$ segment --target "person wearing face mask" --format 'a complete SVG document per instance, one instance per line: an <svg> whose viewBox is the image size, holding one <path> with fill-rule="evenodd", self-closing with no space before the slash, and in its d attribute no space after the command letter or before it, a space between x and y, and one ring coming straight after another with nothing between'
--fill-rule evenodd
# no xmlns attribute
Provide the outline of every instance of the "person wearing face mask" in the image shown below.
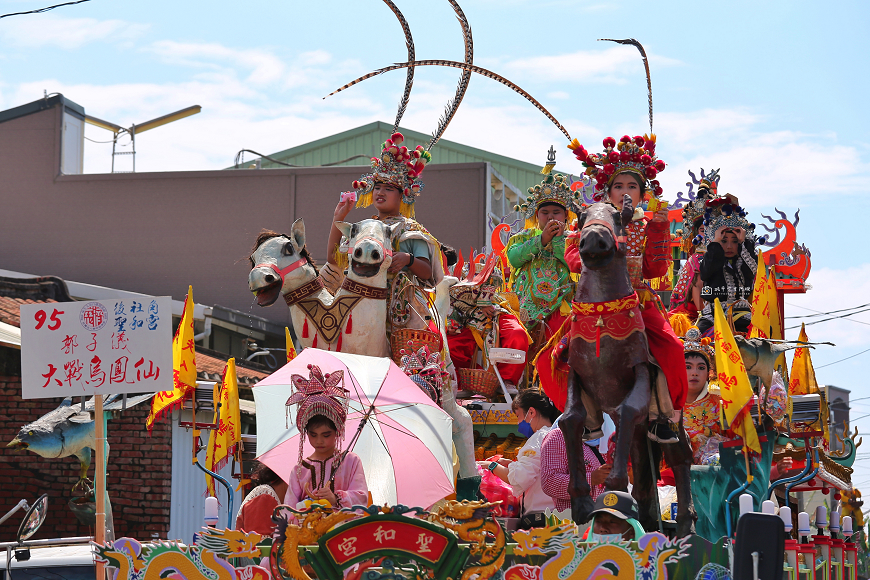
<svg viewBox="0 0 870 580"><path fill-rule="evenodd" d="M751 303L758 258L756 251L756 239L754 233L754 225L747 221L745 211L738 205L737 198L727 195L708 201L704 224L705 237L708 241L706 251L700 263L701 298L706 301L697 324L703 335L710 336L713 330L713 304L719 299L735 332L746 335L751 321Z"/></svg>
<svg viewBox="0 0 870 580"><path fill-rule="evenodd" d="M598 496L595 501L592 513L592 523L588 538L588 542L636 541L645 533L638 520L639 515L637 503L631 495L625 492L617 491L609 491Z"/></svg>
<svg viewBox="0 0 870 580"><path fill-rule="evenodd" d="M515 496L521 498L522 515L519 527L525 529L547 525L543 512L548 508L555 509L555 502L541 488L541 446L544 438L550 431L559 413L547 396L533 389L525 389L512 401L512 409L519 420L518 431L528 439L518 452L516 462L505 458L490 463L485 466L495 475L512 486L512 491Z"/></svg>

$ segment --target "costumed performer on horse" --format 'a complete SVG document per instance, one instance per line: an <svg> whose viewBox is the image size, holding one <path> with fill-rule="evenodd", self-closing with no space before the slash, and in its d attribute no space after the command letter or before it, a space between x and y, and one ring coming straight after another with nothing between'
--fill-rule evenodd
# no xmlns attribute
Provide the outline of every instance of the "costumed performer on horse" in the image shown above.
<svg viewBox="0 0 870 580"><path fill-rule="evenodd" d="M357 207L367 207L374 204L378 212L372 219L377 219L389 225L402 224L399 233L393 237L392 262L389 270L391 282L387 325L388 331L410 325L414 328L428 328L437 333L439 328L430 322L437 319L433 312L431 292L443 278L444 271L439 242L420 224L414 220L414 204L424 185L419 178L425 166L431 159L431 154L420 146L412 151L402 145L405 137L397 131L383 145L381 156L371 160L371 172L354 181L355 196L344 196L335 208L333 225L330 231L327 249L327 264L320 273L326 280L339 280L348 262L342 234L334 223L344 221L352 208L355 197ZM419 315L411 323L412 313Z"/></svg>
<svg viewBox="0 0 870 580"><path fill-rule="evenodd" d="M632 221L626 227L627 262L629 277L638 299L650 353L660 371L650 409L649 438L660 443L676 443L679 439L669 423L678 419L674 412L682 410L688 389L682 344L665 317L666 312L661 300L646 281L663 276L668 272L670 261L670 234L667 207L657 210L650 220L639 205L645 199L652 199L663 192L656 175L665 169L665 163L655 156L656 136L636 136L632 138L626 135L617 143L611 136L604 139L605 152L598 154L589 154L581 144L574 149L576 155L587 168L586 173L596 180L596 197L598 201L606 201L621 211L625 194L629 195L635 209ZM581 272L582 264L577 244L579 237L572 237L566 249L566 259L573 272ZM587 428L592 430L601 425L601 411L590 409L587 404ZM667 381L666 389L660 384L661 376ZM559 386L564 389L568 387L563 381ZM663 396L665 389L670 396Z"/></svg>
<svg viewBox="0 0 870 580"><path fill-rule="evenodd" d="M570 270L565 258L565 235L567 224L574 220L580 204L578 195L570 189L570 183L563 174L548 174L541 184L529 188L526 202L514 208L525 215L525 229L510 238L506 247L506 254L511 267L509 285L519 299L520 318L538 347L548 341L562 326L570 314L574 287ZM554 373L548 357L538 354L535 369L539 376L542 388L560 411L564 411L567 397L565 389L555 387Z"/></svg>

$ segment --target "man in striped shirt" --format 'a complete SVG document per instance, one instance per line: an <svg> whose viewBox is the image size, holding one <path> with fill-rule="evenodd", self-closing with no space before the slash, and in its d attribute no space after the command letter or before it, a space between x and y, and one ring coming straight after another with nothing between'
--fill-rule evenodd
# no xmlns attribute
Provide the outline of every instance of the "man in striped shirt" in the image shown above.
<svg viewBox="0 0 870 580"><path fill-rule="evenodd" d="M544 438L541 447L541 486L543 491L554 500L556 509L560 511L571 508L571 502L568 490L569 482L568 463L564 437L560 428L556 424ZM584 457L586 478L590 488L590 496L594 501L604 490L603 483L610 471L612 466L606 463L596 447L584 442Z"/></svg>

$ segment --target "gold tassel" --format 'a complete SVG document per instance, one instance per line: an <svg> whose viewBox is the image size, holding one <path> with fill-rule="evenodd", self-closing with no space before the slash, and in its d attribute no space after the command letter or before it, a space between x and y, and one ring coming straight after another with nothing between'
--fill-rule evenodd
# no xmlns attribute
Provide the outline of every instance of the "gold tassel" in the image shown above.
<svg viewBox="0 0 870 580"><path fill-rule="evenodd" d="M359 196L356 206L358 208L362 208L369 207L373 202L373 192L369 192Z"/></svg>
<svg viewBox="0 0 870 580"><path fill-rule="evenodd" d="M409 219L415 219L415 212L413 203L409 204L403 201L400 206L400 214Z"/></svg>
<svg viewBox="0 0 870 580"><path fill-rule="evenodd" d="M542 169L540 173L543 175L549 175L556 164L554 163L547 163Z"/></svg>

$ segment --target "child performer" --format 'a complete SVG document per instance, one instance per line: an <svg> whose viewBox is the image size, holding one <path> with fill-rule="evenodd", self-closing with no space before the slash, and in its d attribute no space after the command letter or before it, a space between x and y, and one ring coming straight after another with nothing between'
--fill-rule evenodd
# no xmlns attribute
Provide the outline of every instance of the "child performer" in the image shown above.
<svg viewBox="0 0 870 580"><path fill-rule="evenodd" d="M389 271L392 284L388 317L388 328L399 328L408 325L413 312L431 316L429 294L444 277L440 243L420 224L414 220L414 204L424 185L419 178L425 166L431 159L431 154L420 146L412 151L402 145L405 137L396 131L383 145L381 156L371 160L372 171L351 184L356 191L357 207L367 207L374 204L379 214L372 219L378 219L389 225L401 223L402 227L393 240L393 256ZM347 256L341 253L342 234L333 223L329 236L327 250L328 262L321 274L328 278L339 275L347 265ZM343 197L334 210L334 222L344 221L353 206L354 197ZM410 327L420 327L418 322Z"/></svg>
<svg viewBox="0 0 870 580"><path fill-rule="evenodd" d="M292 374L291 381L296 390L287 401L287 405L297 404L296 423L300 438L298 463L292 472L283 504L295 507L306 500L327 500L333 508L368 505L368 489L361 459L351 451L341 451L348 405L347 392L343 387L343 370L323 375L319 367L309 364L310 378ZM303 443L306 436L315 452L303 460Z"/></svg>
<svg viewBox="0 0 870 580"><path fill-rule="evenodd" d="M639 300L649 349L666 379L673 411L681 411L686 398L687 378L684 369L683 346L666 319L663 304L646 280L658 278L668 273L670 258L670 235L667 208L656 209L651 220L645 217L640 205L647 195L652 203L663 192L655 176L665 169L665 163L655 156L656 136L636 136L632 138L625 134L618 144L614 138L608 137L603 140L605 151L600 154L589 154L581 144L572 145L572 149L596 182L596 191L601 198L621 210L625 194L629 195L635 208L635 218L626 228L628 273ZM676 418L660 408L656 417L651 417L648 437L661 443L674 443L678 441L676 433L669 427L669 421ZM579 251L575 243L568 247L568 260L572 265L572 271L580 271ZM661 407L667 407L666 403L658 402Z"/></svg>
<svg viewBox="0 0 870 580"><path fill-rule="evenodd" d="M541 184L528 189L527 201L515 208L526 216L525 229L509 239L506 249L507 257L511 266L510 287L519 296L520 320L524 323L536 345L546 344L570 316L574 286L568 264L565 259L565 227L574 220L579 209L578 196L570 190L570 184L565 176L559 173L547 175ZM567 381L557 379L546 350L537 355L536 371L540 377L541 387L560 411L564 410L567 397Z"/></svg>
<svg viewBox="0 0 870 580"><path fill-rule="evenodd" d="M720 425L720 397L708 391L710 376L715 376L715 367L714 352L709 339L703 338L697 327L691 327L685 334L684 340L685 364L688 381L688 393L683 412L684 427L690 439L695 464L715 464L718 459L718 443L725 440Z"/></svg>

